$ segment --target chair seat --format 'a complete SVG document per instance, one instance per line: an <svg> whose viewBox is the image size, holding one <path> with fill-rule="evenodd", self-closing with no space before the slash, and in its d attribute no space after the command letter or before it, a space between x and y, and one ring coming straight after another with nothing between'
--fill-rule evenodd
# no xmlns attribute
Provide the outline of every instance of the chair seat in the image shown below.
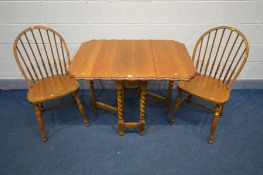
<svg viewBox="0 0 263 175"><path fill-rule="evenodd" d="M66 96L72 93L77 90L78 90L79 86L79 84L76 80L72 78L67 75L61 75L57 76L49 77L42 79L39 80L30 87L28 92L27 97L30 102L35 104L40 103L59 98Z"/></svg>
<svg viewBox="0 0 263 175"><path fill-rule="evenodd" d="M221 81L208 76L197 75L197 76L192 79L189 81L180 81L178 84L178 88L190 94L198 97L203 99L214 103L221 104L225 103L229 98L230 94L230 89Z"/></svg>

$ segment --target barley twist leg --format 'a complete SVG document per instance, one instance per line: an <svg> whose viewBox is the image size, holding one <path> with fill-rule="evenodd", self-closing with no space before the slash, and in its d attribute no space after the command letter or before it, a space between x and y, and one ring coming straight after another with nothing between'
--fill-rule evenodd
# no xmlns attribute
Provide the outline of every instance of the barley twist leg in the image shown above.
<svg viewBox="0 0 263 175"><path fill-rule="evenodd" d="M124 104L123 106L124 94L124 89L121 81L117 81L116 83L117 95L117 107L118 121L119 135L122 136L124 135L124 127L123 112L124 114L123 108Z"/></svg>
<svg viewBox="0 0 263 175"><path fill-rule="evenodd" d="M142 83L141 81L141 86L140 101L140 114L139 129L139 133L141 136L144 135L145 119L145 101L146 89L147 83L143 81Z"/></svg>

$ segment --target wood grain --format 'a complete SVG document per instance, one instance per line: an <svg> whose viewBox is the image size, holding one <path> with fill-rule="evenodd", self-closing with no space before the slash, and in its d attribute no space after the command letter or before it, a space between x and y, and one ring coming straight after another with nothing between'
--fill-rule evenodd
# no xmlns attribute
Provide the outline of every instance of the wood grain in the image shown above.
<svg viewBox="0 0 263 175"><path fill-rule="evenodd" d="M59 76L55 76L42 79L38 81L31 86L28 91L27 97L30 102L35 104L40 103L59 98L69 95L74 92L78 90L79 86L78 82L72 78L66 75L63 75Z"/></svg>
<svg viewBox="0 0 263 175"><path fill-rule="evenodd" d="M194 76L196 71L184 44L178 43L180 42L162 40L156 41L158 40L152 40L151 43L152 47L153 57L155 65L156 73L156 78L158 79L179 80L187 80Z"/></svg>
<svg viewBox="0 0 263 175"><path fill-rule="evenodd" d="M208 76L205 76L199 75L187 82L181 81L178 84L178 88L190 94L198 97L210 102L221 104L225 103L229 98L230 94L230 89L221 81Z"/></svg>
<svg viewBox="0 0 263 175"><path fill-rule="evenodd" d="M160 40L94 40L83 43L71 63L69 71L72 76L78 79L90 79L113 80L160 80L164 79L171 80L187 80L194 76L196 72L195 68L185 47L183 44L174 41Z"/></svg>

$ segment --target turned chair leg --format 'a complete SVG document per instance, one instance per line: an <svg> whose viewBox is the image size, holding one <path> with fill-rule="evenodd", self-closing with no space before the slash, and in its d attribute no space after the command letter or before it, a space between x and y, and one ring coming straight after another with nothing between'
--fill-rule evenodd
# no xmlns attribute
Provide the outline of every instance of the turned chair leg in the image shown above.
<svg viewBox="0 0 263 175"><path fill-rule="evenodd" d="M36 104L34 108L35 110L36 116L38 125L41 133L41 138L43 142L47 141L48 139L48 138L45 132L44 123L42 116L42 104L37 104L37 106Z"/></svg>
<svg viewBox="0 0 263 175"><path fill-rule="evenodd" d="M90 123L87 116L81 100L78 94L76 92L74 95L73 93L74 99L75 101L79 109L79 110L81 113L84 120L85 125L88 127L90 126Z"/></svg>
<svg viewBox="0 0 263 175"><path fill-rule="evenodd" d="M176 119L176 115L177 111L182 103L182 91L178 89L178 93L176 98L173 112L173 116L169 123L171 125L175 123Z"/></svg>
<svg viewBox="0 0 263 175"><path fill-rule="evenodd" d="M215 137L215 132L217 125L221 110L222 110L222 105L216 105L213 119L211 125L211 129L209 138L208 142L209 144L213 144Z"/></svg>

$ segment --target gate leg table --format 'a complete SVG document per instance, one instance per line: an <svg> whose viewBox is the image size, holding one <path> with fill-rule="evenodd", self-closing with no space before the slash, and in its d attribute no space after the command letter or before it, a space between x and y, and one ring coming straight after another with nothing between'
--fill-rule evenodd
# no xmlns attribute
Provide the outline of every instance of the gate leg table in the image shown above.
<svg viewBox="0 0 263 175"><path fill-rule="evenodd" d="M98 107L118 114L118 126L120 135L124 135L125 128L138 128L140 136L144 134L145 118L145 98L150 97L165 102L165 112L169 112L173 83L176 80L188 80L196 75L196 70L186 49L184 44L171 40L91 40L82 44L71 63L69 70L70 75L77 79L89 80L90 88L90 102L93 114L97 116L97 109ZM138 83L140 88L140 119L136 122L125 122L123 118L124 112L124 85L126 81L131 82ZM96 100L94 86L94 80L112 80L116 81L117 101L117 107L111 106ZM168 91L166 97L160 96L152 93L146 92L147 84L147 80L164 80L168 81Z"/></svg>

